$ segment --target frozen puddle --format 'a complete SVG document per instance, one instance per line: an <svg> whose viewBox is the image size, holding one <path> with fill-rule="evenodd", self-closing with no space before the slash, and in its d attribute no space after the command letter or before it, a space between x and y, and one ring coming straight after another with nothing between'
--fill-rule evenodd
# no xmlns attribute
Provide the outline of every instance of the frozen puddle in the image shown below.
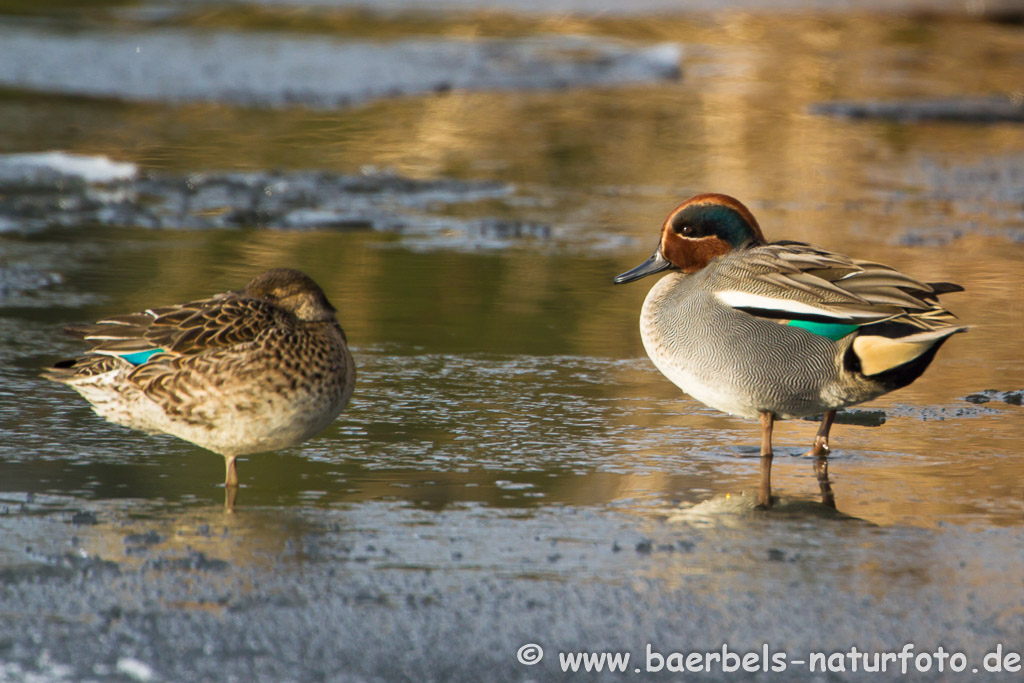
<svg viewBox="0 0 1024 683"><path fill-rule="evenodd" d="M226 32L203 33L169 30L133 34L101 31L64 35L36 30L5 28L0 29L0 85L46 92L147 101L213 101L272 107L295 105L330 108L382 97L454 90L526 90L631 83L679 77L680 46L673 44L638 47L580 37L547 37L513 40L402 40L378 42Z"/></svg>

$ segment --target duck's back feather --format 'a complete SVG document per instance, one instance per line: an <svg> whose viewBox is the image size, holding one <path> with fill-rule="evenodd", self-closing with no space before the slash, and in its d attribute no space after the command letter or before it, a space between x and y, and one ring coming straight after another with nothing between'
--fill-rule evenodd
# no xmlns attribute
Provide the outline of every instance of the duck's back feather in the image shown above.
<svg viewBox="0 0 1024 683"><path fill-rule="evenodd" d="M957 327L955 316L939 305L938 294L963 290L953 283L925 283L885 265L856 259L801 243L788 241L753 247L723 256L713 280L714 295L725 304L759 317L836 324L870 325L896 319L920 331Z"/></svg>
<svg viewBox="0 0 1024 683"><path fill-rule="evenodd" d="M107 318L94 324L69 326L65 331L91 344L89 353L120 356L156 349L171 356L185 356L253 341L270 329L292 330L297 322L294 315L275 306L269 302L239 293L228 294L175 306L147 310L143 312Z"/></svg>

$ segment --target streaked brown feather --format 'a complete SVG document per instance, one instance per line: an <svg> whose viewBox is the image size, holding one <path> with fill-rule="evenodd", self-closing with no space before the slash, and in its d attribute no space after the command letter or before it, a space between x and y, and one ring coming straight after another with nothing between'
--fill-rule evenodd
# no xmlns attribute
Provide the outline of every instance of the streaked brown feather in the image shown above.
<svg viewBox="0 0 1024 683"><path fill-rule="evenodd" d="M46 369L41 375L45 378L61 382L77 377L94 377L126 365L124 361L114 356L104 355L87 355L78 358L62 361Z"/></svg>
<svg viewBox="0 0 1024 683"><path fill-rule="evenodd" d="M106 319L95 324L71 326L74 335L91 342L91 353L130 353L159 347L169 354L194 354L213 348L224 347L255 340L265 329L279 327L292 330L296 322L294 316L268 302L238 293L232 293L177 306L149 310L153 314L137 313Z"/></svg>

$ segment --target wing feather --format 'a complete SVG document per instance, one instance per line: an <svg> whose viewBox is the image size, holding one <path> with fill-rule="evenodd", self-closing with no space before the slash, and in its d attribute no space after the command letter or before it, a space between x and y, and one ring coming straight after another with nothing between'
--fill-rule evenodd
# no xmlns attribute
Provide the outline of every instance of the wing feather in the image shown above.
<svg viewBox="0 0 1024 683"><path fill-rule="evenodd" d="M728 305L760 317L840 323L871 324L898 318L921 329L930 330L956 324L956 318L938 303L938 294L957 290L958 286L945 283L927 284L885 265L852 258L798 242L779 242L737 252L727 267L718 269L713 287L716 298Z"/></svg>
<svg viewBox="0 0 1024 683"><path fill-rule="evenodd" d="M91 344L90 352L105 355L120 355L159 348L166 354L174 356L197 354L210 349L222 348L255 340L265 330L276 328L290 329L295 325L294 316L266 301L235 292L185 304L108 318L91 325L73 326L67 331Z"/></svg>

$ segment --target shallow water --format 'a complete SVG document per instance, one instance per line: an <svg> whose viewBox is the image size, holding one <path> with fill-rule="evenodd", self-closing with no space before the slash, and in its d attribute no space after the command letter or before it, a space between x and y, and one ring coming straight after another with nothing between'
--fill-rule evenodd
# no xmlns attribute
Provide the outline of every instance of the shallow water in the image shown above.
<svg viewBox="0 0 1024 683"><path fill-rule="evenodd" d="M54 16L87 44L92 30L267 31L300 47L304 36L385 39L583 35L640 49L670 41L683 45L682 80L496 92L483 83L445 93L376 99L349 108L241 107L228 103L144 103L8 89L0 93L0 148L5 152L65 151L134 162L152 183L145 194L128 187L6 191L0 198L0 363L0 524L0 583L34 641L12 627L0 652L0 679L36 671L54 678L123 677L137 658L157 680L215 675L221 665L234 677L408 677L439 633L515 678L533 674L513 661L516 647L536 636L565 647L634 647L654 637L713 648L731 636L754 648L768 629L792 647L950 642L978 649L1000 641L1023 649L1020 604L1024 412L1015 404L963 400L978 391L1023 389L1021 263L1024 256L1024 130L1019 124L901 123L845 120L809 113L816 102L1011 94L1024 82L1021 27L951 15L707 13L674 16L408 15L205 3L177 13L151 4L98 4ZM644 357L635 322L649 282L613 288L611 278L649 256L660 222L677 202L698 191L727 192L749 204L769 238L805 240L967 288L943 299L971 330L951 340L916 384L865 406L887 415L883 426L837 425L830 468L837 513L817 505L818 485L805 451L817 426L804 420L777 425L774 486L783 503L768 515L749 510L758 479L758 425L717 413L680 394ZM38 368L78 349L59 326L238 287L262 269L299 266L324 286L353 345L360 374L352 406L320 436L288 451L243 459L237 514L222 514L222 459L181 441L129 432L98 419L72 391L39 379ZM375 179L383 168L410 179L466 181L429 196L393 188L357 200L367 222L292 230L238 226L154 230L94 218L84 225L67 218L129 198L150 209L198 174L243 171L293 180L304 171L357 174ZM320 644L321 669L267 637L258 657L216 632L259 640L280 626L311 638L321 617L339 634L367 620L412 645L398 653L360 638ZM135 635L90 651L81 644L125 594ZM83 583L88 586L62 626L29 614ZM473 679L473 662L452 655L422 670L435 680ZM493 634L485 642L454 635L482 603ZM187 215L194 226L240 208L228 194ZM801 589L812 618L789 624L787 591ZM175 638L210 650L189 658L165 646ZM703 605L714 618L675 612L676 604ZM147 613L175 623L176 637L149 624ZM310 191L309 211L340 210ZM333 582L335 562L357 591ZM224 616L258 610L257 624Z"/></svg>

